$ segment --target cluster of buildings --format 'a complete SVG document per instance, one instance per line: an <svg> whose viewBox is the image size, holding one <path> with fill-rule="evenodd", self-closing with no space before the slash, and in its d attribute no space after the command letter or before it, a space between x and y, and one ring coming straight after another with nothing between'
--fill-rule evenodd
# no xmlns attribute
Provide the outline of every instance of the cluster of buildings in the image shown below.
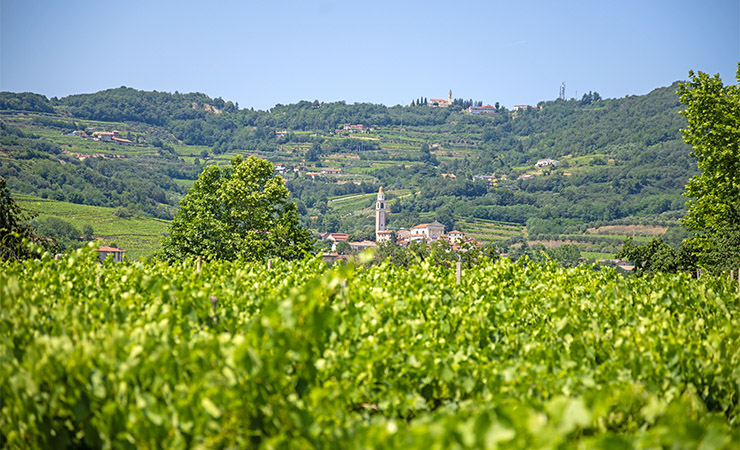
<svg viewBox="0 0 740 450"><path fill-rule="evenodd" d="M105 131L94 131L92 135L88 135L85 131L81 130L75 130L68 135L84 138L91 138L96 141L110 142L123 145L132 145L135 143L132 141L121 137L118 130L114 130L109 132Z"/></svg>
<svg viewBox="0 0 740 450"><path fill-rule="evenodd" d="M396 241L399 245L406 246L413 242L428 243L436 242L440 240L446 240L455 247L464 242L469 242L479 244L474 240L466 240L464 233L455 230L445 233L445 228L443 224L437 221L415 225L409 229L401 229L395 232L386 229L386 207L385 196L382 186L379 190L376 202L376 243L390 241L395 234Z"/></svg>
<svg viewBox="0 0 740 450"><path fill-rule="evenodd" d="M356 242L349 242L349 235L345 233L321 233L321 240L332 242L331 252L337 252L337 243L346 241L352 250L361 251L370 248L374 248L380 243L390 241L395 238L396 243L402 246L409 246L412 242L431 243L439 241L446 241L450 243L453 250L458 250L463 243L470 243L476 245L481 244L474 239L467 239L463 233L455 230L445 233L445 228L443 224L437 221L419 224L410 228L393 231L386 228L386 204L384 192L382 186L378 193L375 210L376 240L372 241L367 240ZM335 254L325 254L325 259L334 256L339 257Z"/></svg>
<svg viewBox="0 0 740 450"><path fill-rule="evenodd" d="M347 124L343 124L342 130L345 131L352 133L365 133L369 131L368 127L367 129L363 124L353 124L345 123Z"/></svg>
<svg viewBox="0 0 740 450"><path fill-rule="evenodd" d="M540 168L548 166L557 166L561 164L560 161L548 158L546 159L541 159L536 162L535 167Z"/></svg>
<svg viewBox="0 0 740 450"><path fill-rule="evenodd" d="M428 104L431 107L448 107L452 105L452 91L450 90L448 95L448 99L434 98L429 99Z"/></svg>

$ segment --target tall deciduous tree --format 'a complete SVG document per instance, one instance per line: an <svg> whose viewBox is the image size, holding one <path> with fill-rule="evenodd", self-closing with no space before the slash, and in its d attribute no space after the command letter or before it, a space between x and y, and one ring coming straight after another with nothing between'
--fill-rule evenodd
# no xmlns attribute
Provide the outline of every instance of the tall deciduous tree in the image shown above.
<svg viewBox="0 0 740 450"><path fill-rule="evenodd" d="M23 212L20 207L12 197L4 178L0 178L0 261L13 260L20 260L37 257L42 250L51 248L45 239L40 239L30 224L31 215ZM27 245L29 241L41 244L36 248L32 248Z"/></svg>
<svg viewBox="0 0 740 450"><path fill-rule="evenodd" d="M683 131L685 141L693 147L692 155L696 158L700 174L692 177L686 187L686 195L691 198L684 222L687 227L697 233L692 242L695 246L702 265L710 269L725 270L740 264L740 248L736 245L740 238L740 88L736 85L724 85L718 75L710 76L701 72L695 74L690 72L690 81L679 86L678 94L686 108L682 113L689 123ZM740 63L736 79L740 82Z"/></svg>
<svg viewBox="0 0 740 450"><path fill-rule="evenodd" d="M200 256L208 260L264 260L268 258L297 259L312 249L312 239L308 230L299 225L296 204L288 200L290 193L279 176L275 175L273 165L267 161L251 156L245 160L239 157L233 159L228 167L209 166L202 173L181 203L181 208L170 225L169 234L163 240L162 255L169 260Z"/></svg>

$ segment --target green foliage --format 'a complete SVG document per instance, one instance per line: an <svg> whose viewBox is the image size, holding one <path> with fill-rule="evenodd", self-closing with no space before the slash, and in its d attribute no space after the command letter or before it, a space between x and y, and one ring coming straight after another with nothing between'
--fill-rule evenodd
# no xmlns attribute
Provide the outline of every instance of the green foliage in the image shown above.
<svg viewBox="0 0 740 450"><path fill-rule="evenodd" d="M295 259L303 257L312 247L310 232L299 225L296 204L288 200L290 193L279 176L274 174L274 166L267 161L251 156L245 160L240 157L232 159L230 167L209 166L205 169L181 203L181 207L171 224L168 235L162 239L162 256L171 262L189 257L203 256L206 260L233 260L237 259L255 261L271 258Z"/></svg>
<svg viewBox="0 0 740 450"><path fill-rule="evenodd" d="M317 259L273 263L271 271L263 264L212 262L195 274L192 261L177 263L98 265L95 255L85 248L57 262L46 256L40 261L0 265L0 442L7 447L99 448L477 448L735 448L738 443L740 338L737 328L740 300L735 283L709 277L696 281L682 274L624 278L612 271L512 263L504 259L464 270L461 284L456 286L454 271L427 261L399 268L390 263L367 267L337 265L329 270Z"/></svg>
<svg viewBox="0 0 740 450"><path fill-rule="evenodd" d="M694 254L694 249L689 241L684 242L676 251L661 238L653 238L648 244L640 245L634 244L632 237L627 237L624 242L622 249L614 256L617 258L623 258L634 264L636 273L641 274L653 274L661 272L669 273L688 272L695 270L696 266L696 258Z"/></svg>
<svg viewBox="0 0 740 450"><path fill-rule="evenodd" d="M30 111L51 113L54 112L53 108L46 97L42 95L33 93L22 93L0 92L0 110L9 110Z"/></svg>
<svg viewBox="0 0 740 450"><path fill-rule="evenodd" d="M30 223L32 216L22 211L20 207L13 198L7 186L5 178L0 178L0 261L17 260L21 260L38 256L39 249L29 244L37 243L41 245L49 247L45 240L41 240L32 227Z"/></svg>
<svg viewBox="0 0 740 450"><path fill-rule="evenodd" d="M277 105L269 111L240 110L230 103L201 94L150 92L122 88L52 100L56 114L3 114L0 142L11 158L0 163L0 171L13 191L80 204L135 207L148 216L170 219L189 182L199 174L204 153L212 164L224 164L235 154L261 154L273 161L298 165L306 159L314 166L342 167L343 176L314 182L296 174L290 185L303 223L320 227L332 207L319 200L346 193L377 192L378 185L415 190L416 194L390 204L393 220L408 226L444 211L446 224L479 219L523 224L534 218L548 234L568 233L564 228L595 221L610 221L667 214L674 218L682 215L685 207L680 195L689 177L696 173L696 166L679 134L684 124L674 86L654 90L646 95L607 100L590 91L580 100L543 102L537 107L511 113L502 108L490 116L473 116L459 110L471 101L456 99L453 108L387 106L362 103L304 101L289 105ZM59 130L78 125L86 129L102 127L136 135L136 147L127 147L60 135ZM341 232L355 233L364 227L361 217L344 208L339 214ZM374 131L362 135L345 133L336 127L344 123L363 124ZM563 165L535 171L532 166L540 158L558 158ZM497 187L472 179L473 175L497 175ZM515 180L522 172L536 173L535 179ZM458 180L442 179L441 173L455 173ZM353 184L361 180L375 189L371 191ZM424 105L427 101L421 97L414 105Z"/></svg>
<svg viewBox="0 0 740 450"><path fill-rule="evenodd" d="M71 247L75 247L80 246L83 233L72 224L64 220L57 217L48 217L38 220L35 228L37 233L41 236L53 239L59 245L61 250L64 250Z"/></svg>
<svg viewBox="0 0 740 450"><path fill-rule="evenodd" d="M680 85L678 93L686 109L681 112L686 117L688 124L683 131L685 141L693 147L692 155L696 158L700 174L693 177L686 186L686 195L691 198L684 222L689 229L697 233L692 242L696 248L702 264L711 270L720 271L740 266L740 247L727 245L727 241L735 241L740 225L740 64L738 64L737 85L724 86L718 74L712 77L702 72L696 74L690 72L690 82Z"/></svg>
<svg viewBox="0 0 740 450"><path fill-rule="evenodd" d="M336 250L339 254L348 255L352 253L352 249L350 245L347 241L341 241L336 243Z"/></svg>
<svg viewBox="0 0 740 450"><path fill-rule="evenodd" d="M559 264L565 267L572 267L578 265L580 261L581 253L579 247L573 244L564 244L553 249L549 249L546 251L549 257L556 261Z"/></svg>

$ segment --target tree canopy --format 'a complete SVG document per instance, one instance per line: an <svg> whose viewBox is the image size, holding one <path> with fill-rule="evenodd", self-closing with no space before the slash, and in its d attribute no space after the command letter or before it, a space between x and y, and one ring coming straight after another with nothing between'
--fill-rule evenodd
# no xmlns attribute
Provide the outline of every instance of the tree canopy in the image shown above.
<svg viewBox="0 0 740 450"><path fill-rule="evenodd" d="M692 239L702 266L719 270L736 268L740 262L740 248L737 244L740 240L740 89L738 85L724 85L718 75L710 76L702 72L696 73L690 72L690 81L680 85L678 91L681 101L687 108L681 112L687 119L687 127L683 129L684 140L693 147L692 155L696 158L700 173L691 178L686 187L686 195L690 198L684 224L697 235ZM740 63L736 79L740 82Z"/></svg>
<svg viewBox="0 0 740 450"><path fill-rule="evenodd" d="M233 158L229 167L210 166L205 169L181 203L181 207L170 226L169 233L163 240L163 256L169 260L201 256L207 260L263 260L273 257L284 259L298 259L313 248L309 230L300 226L296 204L289 200L290 193L280 176L275 175L273 165L267 161L251 156L245 160L240 157Z"/></svg>
<svg viewBox="0 0 740 450"><path fill-rule="evenodd" d="M0 260L20 260L37 256L37 251L27 245L29 241L34 241L46 243L46 241L39 241L39 237L30 225L31 216L23 212L20 207L11 196L4 178L0 178Z"/></svg>

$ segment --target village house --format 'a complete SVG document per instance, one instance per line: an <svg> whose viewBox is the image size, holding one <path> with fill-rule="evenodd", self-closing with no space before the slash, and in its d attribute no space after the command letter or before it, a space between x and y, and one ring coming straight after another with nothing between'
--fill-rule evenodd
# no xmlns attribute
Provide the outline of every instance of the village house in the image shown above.
<svg viewBox="0 0 740 450"><path fill-rule="evenodd" d="M123 262L124 258L123 254L125 251L121 249L112 247L105 246L101 246L95 250L99 253L99 257L102 262L106 260L108 256L111 256L114 262L118 263Z"/></svg>
<svg viewBox="0 0 740 450"><path fill-rule="evenodd" d="M434 222L421 224L415 226L410 229L410 241L418 240L419 236L422 236L425 242L434 242L440 237L444 235L444 225L435 220Z"/></svg>
<svg viewBox="0 0 740 450"><path fill-rule="evenodd" d="M465 234L459 231L453 230L446 234L447 237L450 243L454 243L463 242L465 238Z"/></svg>
<svg viewBox="0 0 740 450"><path fill-rule="evenodd" d="M362 251L370 248L374 248L378 245L375 242L367 240L362 240L364 241L356 242L350 242L349 244L353 251Z"/></svg>
<svg viewBox="0 0 740 450"><path fill-rule="evenodd" d="M349 257L348 255L340 255L335 252L326 252L322 254L322 259L328 266L332 266L334 264L339 261L344 261L344 262L348 261Z"/></svg>
<svg viewBox="0 0 740 450"><path fill-rule="evenodd" d="M324 235L322 235L322 240L327 240L332 241L332 251L336 251L336 243L346 241L349 239L349 235L344 233L327 233Z"/></svg>
<svg viewBox="0 0 740 450"><path fill-rule="evenodd" d="M484 175L474 175L473 177L473 181L480 180L486 182L488 187L497 187L498 185L498 180L495 176L491 175L492 176Z"/></svg>
<svg viewBox="0 0 740 450"><path fill-rule="evenodd" d="M97 132L93 133L94 140L106 142L111 142L124 145L133 145L132 141L127 139L121 138L118 130L114 130L110 132Z"/></svg>
<svg viewBox="0 0 740 450"><path fill-rule="evenodd" d="M536 162L535 167L539 168L548 166L553 165L551 166L556 166L560 165L560 161L548 158L546 159L541 159Z"/></svg>
<svg viewBox="0 0 740 450"><path fill-rule="evenodd" d="M484 105L480 106L470 106L467 111L472 115L494 115L497 111L496 107L492 105Z"/></svg>
<svg viewBox="0 0 740 450"><path fill-rule="evenodd" d="M363 124L351 124L347 123L343 125L343 130L351 133L358 132L365 132L366 130Z"/></svg>

